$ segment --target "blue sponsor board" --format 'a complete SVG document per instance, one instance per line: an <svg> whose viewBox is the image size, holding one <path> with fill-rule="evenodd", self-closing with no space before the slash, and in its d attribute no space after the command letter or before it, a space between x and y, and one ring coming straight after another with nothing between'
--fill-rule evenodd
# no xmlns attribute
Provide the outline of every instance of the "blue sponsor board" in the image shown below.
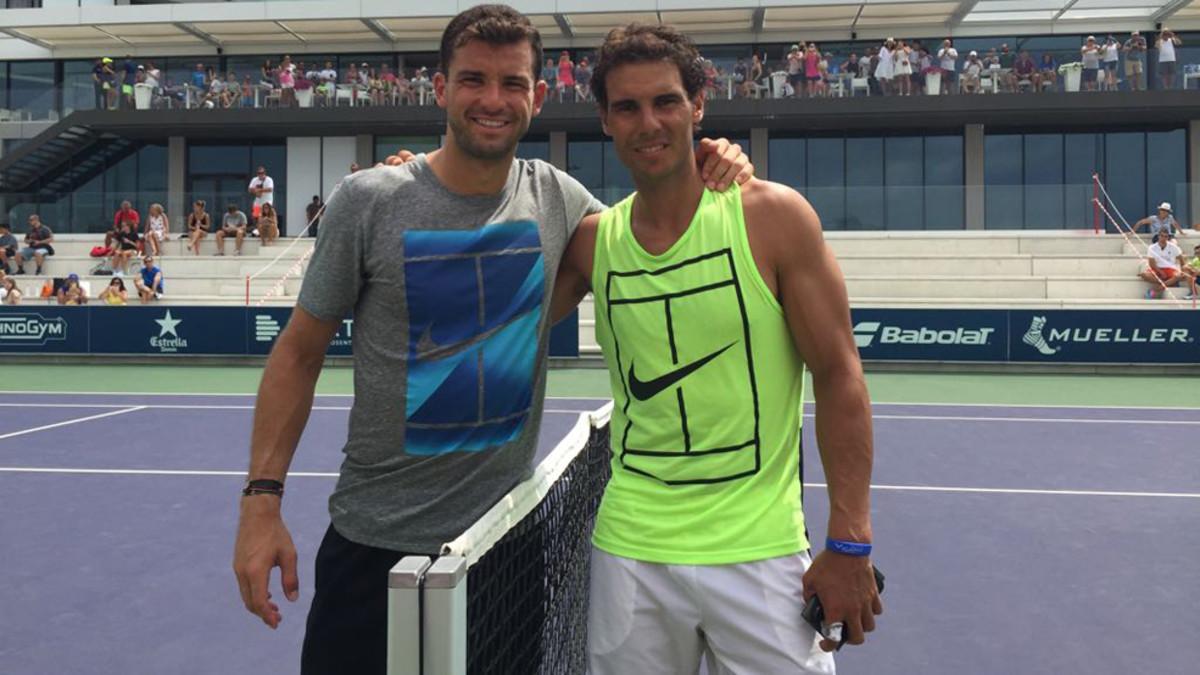
<svg viewBox="0 0 1200 675"><path fill-rule="evenodd" d="M0 311L0 352L73 353L87 353L89 349L89 327L90 309L83 307L36 306L9 306Z"/></svg>
<svg viewBox="0 0 1200 675"><path fill-rule="evenodd" d="M854 338L861 357L866 360L979 361L1003 362L1007 359L1009 332L1008 327L1008 312L1003 310L921 310L899 309L853 309L852 316Z"/></svg>
<svg viewBox="0 0 1200 675"><path fill-rule="evenodd" d="M1011 325L1009 361L1016 362L1152 363L1200 363L1200 311L1183 310L1171 311L1069 310L1045 311L1013 310L1009 312Z"/></svg>
<svg viewBox="0 0 1200 675"><path fill-rule="evenodd" d="M90 332L90 352L100 354L151 354L174 355L195 354L246 355L247 349L244 327L246 309L242 307L195 307L175 306L151 307L99 307L91 309Z"/></svg>
<svg viewBox="0 0 1200 675"><path fill-rule="evenodd" d="M245 330L248 355L263 355L268 354L291 317L292 308L271 307L267 308L250 308L245 310ZM352 352L353 320L348 318L342 321L327 350L327 356L350 356Z"/></svg>

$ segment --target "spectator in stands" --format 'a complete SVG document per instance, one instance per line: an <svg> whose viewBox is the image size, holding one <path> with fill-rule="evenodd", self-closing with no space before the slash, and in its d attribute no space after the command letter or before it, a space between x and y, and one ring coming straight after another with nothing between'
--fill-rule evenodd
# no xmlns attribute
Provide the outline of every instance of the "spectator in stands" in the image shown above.
<svg viewBox="0 0 1200 675"><path fill-rule="evenodd" d="M893 82L897 94L903 96L910 96L912 91L913 57L912 51L905 41L901 40L896 43L894 51L894 75Z"/></svg>
<svg viewBox="0 0 1200 675"><path fill-rule="evenodd" d="M80 279L77 273L70 273L67 277L65 282L58 288L56 294L58 305L69 305L74 306L86 304L88 300L87 295L82 288L80 284Z"/></svg>
<svg viewBox="0 0 1200 675"><path fill-rule="evenodd" d="M806 45L803 57L805 86L807 95L811 97L824 96L825 86L819 66L821 55L815 44L810 42Z"/></svg>
<svg viewBox="0 0 1200 675"><path fill-rule="evenodd" d="M1168 202L1164 202L1159 205L1156 213L1146 217L1134 223L1132 228L1135 233L1139 231L1144 227L1148 227L1152 239L1157 238L1160 232L1166 231L1169 237L1174 238L1177 234L1180 228L1172 213L1172 205Z"/></svg>
<svg viewBox="0 0 1200 675"><path fill-rule="evenodd" d="M980 93L980 83L981 77L984 67L976 51L971 51L968 56L967 61L964 63L960 80L961 93Z"/></svg>
<svg viewBox="0 0 1200 675"><path fill-rule="evenodd" d="M1049 52L1044 52L1039 67L1040 84L1049 83L1052 89L1056 87L1057 77L1057 69L1058 65L1053 54ZM1039 92L1045 87L1039 86Z"/></svg>
<svg viewBox="0 0 1200 675"><path fill-rule="evenodd" d="M290 55L285 55L279 66L278 80L281 91L280 106L293 107L296 105L295 89L296 81L296 68L291 59Z"/></svg>
<svg viewBox="0 0 1200 675"><path fill-rule="evenodd" d="M198 98L208 91L208 80L203 63L197 63L191 74L190 86L196 90L194 96Z"/></svg>
<svg viewBox="0 0 1200 675"><path fill-rule="evenodd" d="M25 238L25 246L17 253L16 258L17 275L25 274L24 264L30 257L34 259L36 268L35 273L41 275L45 257L53 255L54 251L52 244L54 236L50 228L41 222L39 214L31 214L28 218L29 230Z"/></svg>
<svg viewBox="0 0 1200 675"><path fill-rule="evenodd" d="M1013 87L1014 91L1020 91L1023 85L1028 85L1031 91L1038 91L1040 88L1041 76L1035 63L1028 51L1023 50L1018 57L1013 66Z"/></svg>
<svg viewBox="0 0 1200 675"><path fill-rule="evenodd" d="M224 256L224 239L231 236L235 238L235 255L240 255L248 224L246 216L234 203L227 204L227 210L223 217L222 226L216 233L215 237L218 249L216 255Z"/></svg>
<svg viewBox="0 0 1200 675"><path fill-rule="evenodd" d="M1102 89L1106 91L1116 91L1118 86L1118 80L1117 71L1119 63L1120 53L1120 44L1113 35L1108 35L1102 49L1102 60L1104 77Z"/></svg>
<svg viewBox="0 0 1200 675"><path fill-rule="evenodd" d="M126 54L122 65L123 75L121 83L121 104L124 109L134 109L134 90L133 86L136 81L138 69L138 65L131 55Z"/></svg>
<svg viewBox="0 0 1200 675"><path fill-rule="evenodd" d="M889 95L893 93L893 79L895 75L896 65L895 57L896 43L894 38L888 37L878 52L878 62L875 67L874 74L879 83L880 90L883 95Z"/></svg>
<svg viewBox="0 0 1200 675"><path fill-rule="evenodd" d="M189 214L187 224L188 249L193 250L195 255L199 256L200 241L205 238L211 229L211 219L205 208L207 203L203 200L196 200L193 205L193 210Z"/></svg>
<svg viewBox="0 0 1200 675"><path fill-rule="evenodd" d="M563 50L560 55L557 67L557 79L556 86L559 93L559 101L573 101L575 90L574 69L574 65L567 50Z"/></svg>
<svg viewBox="0 0 1200 675"><path fill-rule="evenodd" d="M1001 71L998 75L998 80L1001 90L1009 92L1015 91L1016 81L1014 73L1014 69L1016 60L1016 53L1010 49L1008 43L1002 43L996 60Z"/></svg>
<svg viewBox="0 0 1200 675"><path fill-rule="evenodd" d="M11 233L11 229L8 223L4 222L0 222L0 273L5 274L11 274L12 270L9 265L9 260L16 257L18 250L18 242L15 236Z"/></svg>
<svg viewBox="0 0 1200 675"><path fill-rule="evenodd" d="M953 41L948 38L943 41L942 46L938 51L937 56L938 62L942 72L942 94L952 94L956 83L956 72L958 56L957 50L953 47Z"/></svg>
<svg viewBox="0 0 1200 675"><path fill-rule="evenodd" d="M92 72L95 101L95 109L104 110L112 107L113 86L115 75L111 65L113 59L106 57L97 60Z"/></svg>
<svg viewBox="0 0 1200 675"><path fill-rule="evenodd" d="M162 244L168 239L169 225L169 220L161 204L155 202L149 206L147 225L145 233L145 241L150 253L160 257Z"/></svg>
<svg viewBox="0 0 1200 675"><path fill-rule="evenodd" d="M797 97L802 95L804 90L804 58L799 44L792 44L786 58L788 79L787 81L792 90L792 96Z"/></svg>
<svg viewBox="0 0 1200 675"><path fill-rule="evenodd" d="M104 246L112 246L116 237L121 231L121 223L127 222L133 226L134 231L138 231L142 226L142 216L139 216L137 211L129 201L121 202L121 208L117 209L115 214L113 214L113 228L104 234Z"/></svg>
<svg viewBox="0 0 1200 675"><path fill-rule="evenodd" d="M252 207L252 217L256 222L260 214L262 205L270 202L273 206L274 192L274 184L273 179L268 176L264 166L259 166L256 171L256 175L250 182L248 189L249 194L254 195L254 201Z"/></svg>
<svg viewBox="0 0 1200 675"><path fill-rule="evenodd" d="M324 205L319 195L314 195L311 202L306 207L306 218L308 225L308 232L311 237L317 237L321 210Z"/></svg>
<svg viewBox="0 0 1200 675"><path fill-rule="evenodd" d="M584 55L576 67L574 75L577 100L584 101L592 100L590 87L592 76L592 67L588 58Z"/></svg>
<svg viewBox="0 0 1200 675"><path fill-rule="evenodd" d="M1200 244L1196 244L1193 250L1193 258L1185 262L1181 270L1184 278L1184 282L1189 288L1189 293L1186 299L1197 299L1197 284L1200 277Z"/></svg>
<svg viewBox="0 0 1200 675"><path fill-rule="evenodd" d="M1180 271L1183 264L1182 251L1166 231L1159 233L1156 240L1149 245L1147 252L1148 268L1139 273L1139 277L1148 282L1151 286L1144 296L1148 299L1162 298L1165 287L1173 287L1178 285L1182 279Z"/></svg>
<svg viewBox="0 0 1200 675"><path fill-rule="evenodd" d="M748 85L755 89L764 90L769 93L770 89L766 81L767 74L764 67L762 57L757 53L753 53L749 73L749 78Z"/></svg>
<svg viewBox="0 0 1200 675"><path fill-rule="evenodd" d="M139 253L139 242L140 238L130 221L123 221L114 240L110 260L110 264L114 274L127 274L129 261Z"/></svg>
<svg viewBox="0 0 1200 675"><path fill-rule="evenodd" d="M416 72L410 86L413 93L414 100L419 103L426 103L432 100L431 94L433 87L432 82L429 77L427 68L421 67ZM552 82L548 82L548 87L552 86Z"/></svg>
<svg viewBox="0 0 1200 675"><path fill-rule="evenodd" d="M1156 44L1158 55L1159 73L1163 89L1170 89L1174 88L1176 72L1176 48L1182 45L1182 40L1172 31L1163 26Z"/></svg>
<svg viewBox="0 0 1200 675"><path fill-rule="evenodd" d="M154 258L148 254L143 260L143 265L140 275L133 280L141 302L146 304L163 296L163 274L160 268L154 265Z"/></svg>
<svg viewBox="0 0 1200 675"><path fill-rule="evenodd" d="M1142 91L1146 90L1145 68L1147 45L1145 38L1137 31L1133 31L1130 37L1124 44L1122 50L1125 54L1125 74L1129 89L1136 91Z"/></svg>
<svg viewBox="0 0 1200 675"><path fill-rule="evenodd" d="M161 72L153 62L148 60L144 67L145 71L145 84L152 88L154 94L157 95L161 94L161 83L162 77Z"/></svg>
<svg viewBox="0 0 1200 675"><path fill-rule="evenodd" d="M122 306L127 304L127 291L123 279L115 276L99 295L98 299L105 304L116 306Z"/></svg>
<svg viewBox="0 0 1200 675"><path fill-rule="evenodd" d="M254 99L254 86L249 75L245 75L240 85L241 107L246 108L253 108L255 104Z"/></svg>
<svg viewBox="0 0 1200 675"><path fill-rule="evenodd" d="M256 224L259 235L264 245L268 245L273 243L278 239L279 235L278 218L272 204L268 202L263 204L261 214Z"/></svg>
<svg viewBox="0 0 1200 675"><path fill-rule="evenodd" d="M18 288L14 279L10 277L4 277L2 284L4 292L3 297L4 304L11 305L20 305L22 294Z"/></svg>
<svg viewBox="0 0 1200 675"><path fill-rule="evenodd" d="M1097 90L1098 74L1100 69L1103 50L1094 36L1087 36L1085 43L1081 48L1082 76L1083 88L1088 91L1093 91Z"/></svg>

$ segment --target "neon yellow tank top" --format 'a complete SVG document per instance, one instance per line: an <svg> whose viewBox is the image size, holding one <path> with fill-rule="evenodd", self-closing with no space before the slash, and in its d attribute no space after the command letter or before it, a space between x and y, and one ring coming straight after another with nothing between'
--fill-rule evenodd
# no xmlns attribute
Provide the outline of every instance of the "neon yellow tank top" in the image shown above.
<svg viewBox="0 0 1200 675"><path fill-rule="evenodd" d="M611 426L613 474L602 501L593 538L595 546L614 555L666 564L728 564L788 555L808 548L801 505L799 454L804 365L795 348L782 309L759 274L748 244L739 188L720 193L706 191L687 231L662 255L647 254L630 231L633 195L600 216L592 277L595 300L596 335L608 366L615 403Z"/></svg>

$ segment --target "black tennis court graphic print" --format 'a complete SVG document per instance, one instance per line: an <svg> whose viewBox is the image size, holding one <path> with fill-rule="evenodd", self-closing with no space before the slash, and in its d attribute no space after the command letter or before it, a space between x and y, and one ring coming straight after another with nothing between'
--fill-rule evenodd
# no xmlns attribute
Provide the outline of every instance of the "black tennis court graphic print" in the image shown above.
<svg viewBox="0 0 1200 675"><path fill-rule="evenodd" d="M619 371L625 395L623 428L613 428L614 448L624 469L671 484L719 483L757 474L761 464L758 395L754 372L749 318L731 250L724 249L658 268L608 272L605 282L606 311L614 348L613 361Z"/></svg>

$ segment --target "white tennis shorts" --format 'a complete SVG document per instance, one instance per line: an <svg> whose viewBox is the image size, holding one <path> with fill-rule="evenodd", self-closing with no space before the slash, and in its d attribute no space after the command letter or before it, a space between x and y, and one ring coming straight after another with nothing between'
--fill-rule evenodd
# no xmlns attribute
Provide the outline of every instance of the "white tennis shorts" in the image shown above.
<svg viewBox="0 0 1200 675"><path fill-rule="evenodd" d="M802 577L811 562L808 552L741 564L696 566L655 564L616 556L592 548L588 637L589 675L693 675L705 657L709 675L817 675L832 675L835 671L833 656L820 650L818 634L800 617L803 608Z"/></svg>

